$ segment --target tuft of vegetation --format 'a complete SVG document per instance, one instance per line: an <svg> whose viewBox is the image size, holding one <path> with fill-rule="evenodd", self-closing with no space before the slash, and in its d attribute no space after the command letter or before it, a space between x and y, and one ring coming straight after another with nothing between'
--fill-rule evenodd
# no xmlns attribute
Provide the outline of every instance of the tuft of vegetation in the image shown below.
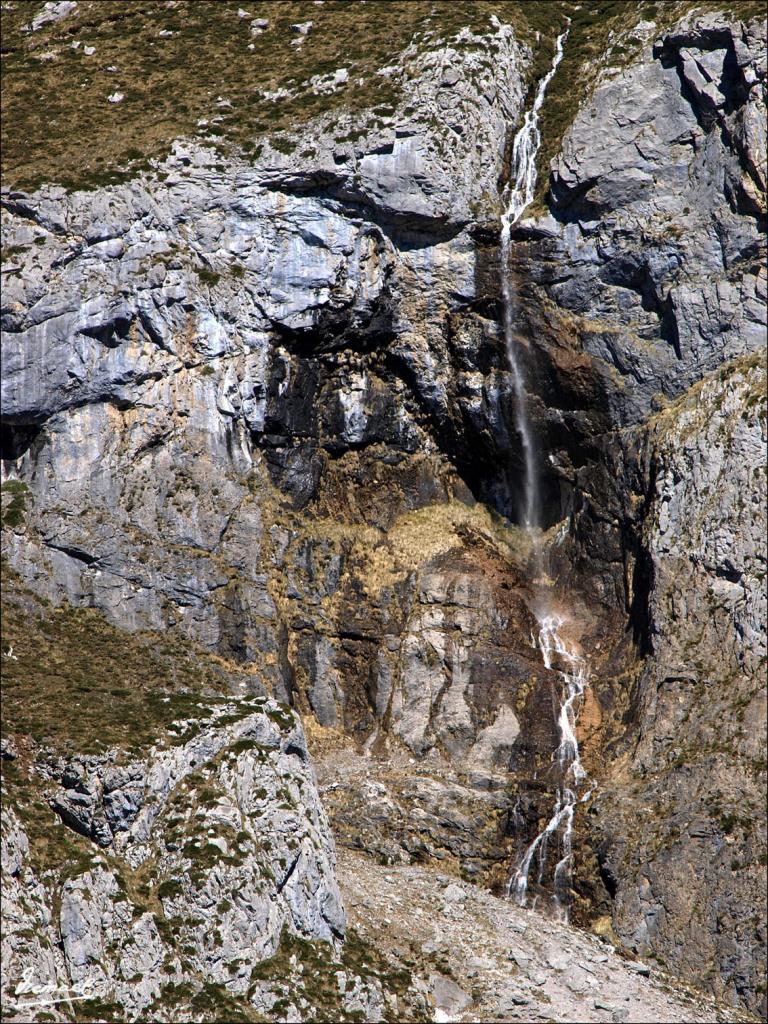
<svg viewBox="0 0 768 1024"><path fill-rule="evenodd" d="M29 250L29 245L20 244L1 248L0 253L0 262L4 264L9 262L17 256L23 255L25 253Z"/></svg>
<svg viewBox="0 0 768 1024"><path fill-rule="evenodd" d="M78 1008L78 1020L85 1022L92 1021L96 1022L111 1021L119 1021L124 1019L124 1008L118 1003L98 998L81 1000L76 1004Z"/></svg>
<svg viewBox="0 0 768 1024"><path fill-rule="evenodd" d="M159 899L172 899L183 895L183 887L181 883L176 880L168 879L160 884L157 891L157 895Z"/></svg>
<svg viewBox="0 0 768 1024"><path fill-rule="evenodd" d="M224 985L208 981L204 983L201 989L191 999L191 1008L195 1013L195 1020L225 1020L233 1023L253 1021L257 1019L250 1008L246 1006L229 992Z"/></svg>
<svg viewBox="0 0 768 1024"><path fill-rule="evenodd" d="M29 488L24 482L16 480L9 480L2 484L0 491L0 500L2 504L2 527L17 528L23 524L27 507L26 505L27 499L30 495Z"/></svg>
<svg viewBox="0 0 768 1024"><path fill-rule="evenodd" d="M220 274L208 268L199 266L195 268L195 272L202 283L212 287L219 283L221 278Z"/></svg>

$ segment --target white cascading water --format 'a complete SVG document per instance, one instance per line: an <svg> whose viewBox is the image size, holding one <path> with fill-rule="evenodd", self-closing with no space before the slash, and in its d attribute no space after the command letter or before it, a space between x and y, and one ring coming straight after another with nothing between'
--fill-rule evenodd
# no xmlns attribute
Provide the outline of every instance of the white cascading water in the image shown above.
<svg viewBox="0 0 768 1024"><path fill-rule="evenodd" d="M553 884L553 899L557 912L564 920L568 918L574 811L578 800L578 787L588 777L580 761L579 747L575 732L577 703L584 695L588 681L586 662L575 645L563 637L561 630L568 624L564 615L542 613L539 618L540 626L538 644L546 669L558 669L564 685L564 696L558 718L560 742L554 756L562 773L562 782L557 794L554 811L545 828L527 848L508 885L508 894L514 895L520 905L526 904L530 870L534 857L538 854L538 883L542 881L546 864L548 839L559 834L561 841L561 855L554 869ZM590 794L586 793L580 800L587 800Z"/></svg>
<svg viewBox="0 0 768 1024"><path fill-rule="evenodd" d="M509 242L511 228L534 199L537 176L535 160L541 141L538 125L539 116L548 86L563 56L563 46L568 34L567 31L557 38L555 55L550 70L539 84L533 105L525 115L523 125L514 140L513 145L510 181L515 183L508 188L507 208L502 217L502 247Z"/></svg>
<svg viewBox="0 0 768 1024"><path fill-rule="evenodd" d="M536 449L528 415L524 371L519 359L513 329L514 295L510 271L511 229L533 200L537 178L536 157L541 141L538 125L539 116L547 88L562 58L566 32L557 38L555 56L550 70L539 84L533 105L525 115L523 125L515 137L513 144L510 181L515 183L508 188L506 209L501 218L501 254L502 268L501 279L503 306L503 325L507 356L512 373L515 402L515 425L522 442L525 478L523 492L525 498L520 518L526 529L533 530L538 527L538 490L536 476Z"/></svg>
<svg viewBox="0 0 768 1024"><path fill-rule="evenodd" d="M554 756L561 773L561 785L558 789L554 811L546 826L526 849L508 884L508 894L513 895L521 906L526 905L531 865L538 854L538 883L542 881L546 865L548 843L554 836L560 839L560 855L553 874L553 899L558 916L568 919L573 822L579 786L587 777L581 763L575 729L578 706L588 682L586 663L575 644L564 638L562 631L567 624L566 617L552 612L545 594L541 594L537 616L540 628L537 641L546 668L558 670L563 682L563 698L558 718L560 742ZM511 230L533 200L536 186L536 158L541 140L538 121L547 88L562 58L567 32L558 37L552 67L539 84L534 102L514 140L509 188L506 194L506 209L502 217L501 241L503 317L505 344L512 376L515 401L515 427L521 439L524 461L523 501L519 517L521 524L532 534L536 574L540 558L540 527L536 445L528 410L525 376L514 331L515 296L510 270Z"/></svg>

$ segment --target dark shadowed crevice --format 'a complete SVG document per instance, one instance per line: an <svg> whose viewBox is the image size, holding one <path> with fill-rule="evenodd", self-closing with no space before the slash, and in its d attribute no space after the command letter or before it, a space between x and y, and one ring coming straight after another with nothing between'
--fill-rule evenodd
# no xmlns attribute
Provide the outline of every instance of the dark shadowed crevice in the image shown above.
<svg viewBox="0 0 768 1024"><path fill-rule="evenodd" d="M28 452L39 438L43 430L43 426L36 424L14 424L3 422L0 426L0 461L5 462L15 462Z"/></svg>

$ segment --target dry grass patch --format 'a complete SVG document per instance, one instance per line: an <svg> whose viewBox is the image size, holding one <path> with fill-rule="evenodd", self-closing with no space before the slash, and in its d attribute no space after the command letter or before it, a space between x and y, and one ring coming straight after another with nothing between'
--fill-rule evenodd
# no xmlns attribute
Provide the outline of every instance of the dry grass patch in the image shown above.
<svg viewBox="0 0 768 1024"><path fill-rule="evenodd" d="M264 137L290 152L296 143L280 134L299 131L319 115L335 111L367 112L373 120L394 112L400 97L397 81L375 73L383 67L402 65L401 53L414 41L421 51L438 47L465 28L492 32L491 17L513 25L520 39L533 47L534 59L528 73L532 87L551 62L555 36L571 17L571 36L542 114L544 144L540 153L540 195L546 190L548 163L600 69L609 61L626 63L633 54L632 29L639 20L655 20L660 28L691 9L712 10L714 4L607 1L585 4L564 0L479 0L471 3L419 0L331 0L319 6L296 0L264 0L251 4L213 0L131 0L131 4L82 0L72 14L33 33L21 31L41 8L19 0L3 4L2 121L2 172L6 187L32 189L47 181L73 188L92 188L125 180L149 168L151 159L162 158L180 135L204 138L219 150L224 171L227 157L235 150L258 157ZM348 70L349 82L334 92L316 94L308 82L313 76L331 75L342 67ZM748 0L717 5L744 19L760 14L760 5ZM310 20L314 25L300 46L292 24ZM252 36L249 22L258 17L270 20L268 30ZM264 100L263 92L288 92L277 100ZM121 103L107 102L114 93L124 94ZM367 118L361 117L358 132L364 135ZM238 9L249 10L251 17L239 18Z"/></svg>
<svg viewBox="0 0 768 1024"><path fill-rule="evenodd" d="M525 26L517 3L487 0L474 3L432 3L419 0L380 0L364 4L347 0L332 0L322 5L264 0L250 4L198 0L169 3L140 0L120 4L83 0L71 15L32 34L21 31L37 10L30 3L5 3L3 14L3 175L8 186L30 189L49 180L71 187L94 187L124 179L146 168L150 157L162 157L177 136L200 135L215 144L224 156L234 147L257 152L259 138L298 129L319 114L338 108L392 113L399 94L391 79L374 73L384 66L400 64L400 53L415 39L427 50L466 27L490 30L490 15ZM314 75L328 75L343 67L348 69L349 83L334 93L315 94L307 81ZM300 46L292 24L309 20L314 24ZM250 22L255 17L269 19L268 30L251 36ZM262 93L283 90L292 94L275 101L264 100ZM119 104L107 101L116 91L125 97ZM251 11L251 18L239 18L239 8Z"/></svg>
<svg viewBox="0 0 768 1024"><path fill-rule="evenodd" d="M227 675L211 656L179 638L149 632L125 633L109 623L102 614L92 609L47 606L23 588L8 570L4 571L2 607L3 733L22 735L59 753L97 753L113 746L136 752L164 739L174 740L166 730L178 718L207 718L208 711L197 704L222 699L227 693Z"/></svg>

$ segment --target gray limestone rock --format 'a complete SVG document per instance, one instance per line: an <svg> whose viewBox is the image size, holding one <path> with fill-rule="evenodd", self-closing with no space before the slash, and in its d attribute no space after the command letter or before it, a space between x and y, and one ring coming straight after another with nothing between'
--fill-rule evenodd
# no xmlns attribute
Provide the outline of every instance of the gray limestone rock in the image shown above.
<svg viewBox="0 0 768 1024"><path fill-rule="evenodd" d="M585 349L619 378L619 386L608 383L608 401L618 422L634 422L648 414L655 393L674 397L725 360L765 345L764 272L757 257L762 245L760 214L764 215L764 145L757 124L765 124L765 26L759 22L727 24L711 14L689 22L666 35L618 77L605 73L591 100L568 131L552 171L551 190L557 235L551 217L543 240L531 245L534 272L550 298L573 316ZM554 258L569 269L552 277L547 263ZM597 320L605 321L605 330L593 329Z"/></svg>
<svg viewBox="0 0 768 1024"><path fill-rule="evenodd" d="M631 761L635 783L631 797L610 786L599 800L596 822L605 839L601 856L603 874L616 883L614 925L625 944L641 953L652 950L670 964L694 977L707 962L715 965L714 990L731 1001L748 1000L756 1005L762 929L761 913L765 853L760 836L765 811L760 763L766 638L765 482L766 474L765 366L757 355L733 364L651 419L645 444L651 499L643 537L650 570L649 636L652 652L639 679L633 713L637 718ZM634 813L650 823L638 831L629 825ZM683 927L696 936L695 941L680 941ZM649 826L662 807L663 820ZM727 923L728 937L719 931Z"/></svg>
<svg viewBox="0 0 768 1024"><path fill-rule="evenodd" d="M448 977L438 974L432 974L429 979L429 983L436 1010L448 1015L452 1016L462 1011L472 1003L472 997Z"/></svg>
<svg viewBox="0 0 768 1024"><path fill-rule="evenodd" d="M327 819L319 801L301 726L289 710L262 699L239 706L224 703L217 716L186 743L155 750L145 761L115 765L113 755L46 764L52 806L64 822L107 849L109 861L91 846L90 868L65 879L39 872L21 822L12 808L4 809L3 836L4 912L3 963L3 1005L23 1007L25 990L19 988L19 977L27 971L29 992L47 985L66 992L85 992L117 1002L132 1019L150 1011L169 984L196 986L201 976L239 997L246 994L251 969L276 951L283 928L304 938L339 944L345 935L345 915L334 873L334 850ZM135 889L144 865L151 865L142 897ZM51 914L54 893L58 899L57 917ZM235 962L242 969L233 974L229 967Z"/></svg>

